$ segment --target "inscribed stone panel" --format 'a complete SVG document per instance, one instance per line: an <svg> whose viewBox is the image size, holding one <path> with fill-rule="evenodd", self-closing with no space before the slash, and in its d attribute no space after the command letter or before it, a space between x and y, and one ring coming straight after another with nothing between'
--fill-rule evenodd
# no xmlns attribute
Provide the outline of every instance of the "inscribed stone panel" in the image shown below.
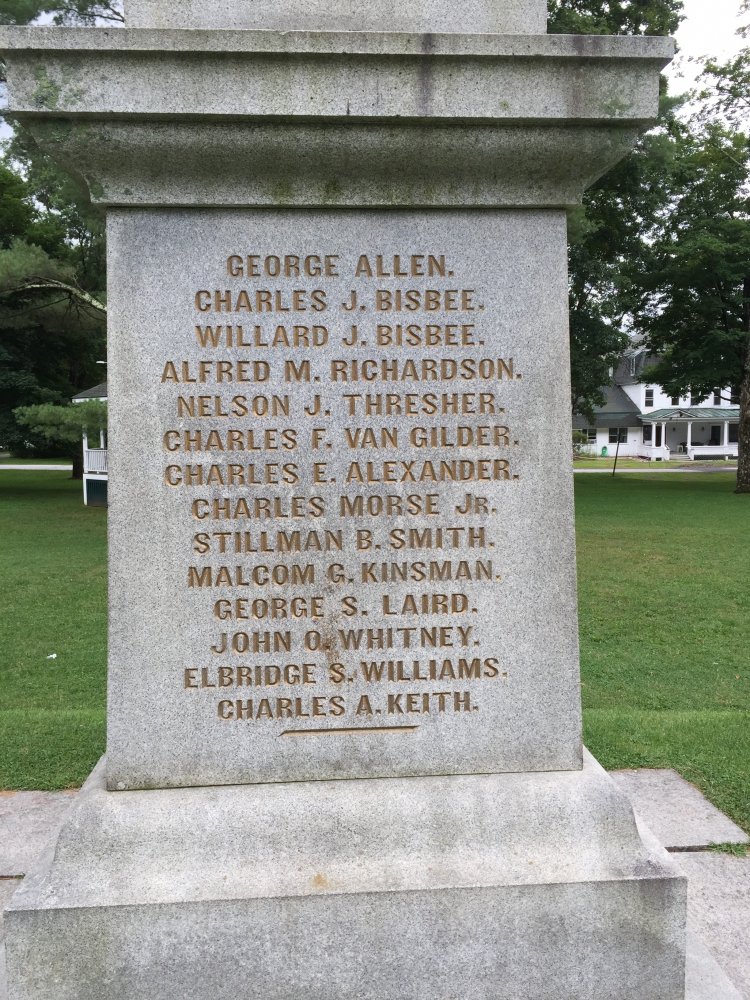
<svg viewBox="0 0 750 1000"><path fill-rule="evenodd" d="M402 775L567 769L581 766L565 269L565 214L557 211L442 212L123 210L110 212L110 640L108 762L110 787L150 787Z"/></svg>

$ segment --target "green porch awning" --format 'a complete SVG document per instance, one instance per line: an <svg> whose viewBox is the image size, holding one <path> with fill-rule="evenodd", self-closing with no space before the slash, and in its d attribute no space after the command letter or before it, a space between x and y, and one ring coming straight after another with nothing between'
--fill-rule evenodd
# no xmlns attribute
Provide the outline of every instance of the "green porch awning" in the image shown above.
<svg viewBox="0 0 750 1000"><path fill-rule="evenodd" d="M739 407L676 407L657 410L650 413L641 413L640 420L645 423L656 422L685 421L726 421L739 420Z"/></svg>

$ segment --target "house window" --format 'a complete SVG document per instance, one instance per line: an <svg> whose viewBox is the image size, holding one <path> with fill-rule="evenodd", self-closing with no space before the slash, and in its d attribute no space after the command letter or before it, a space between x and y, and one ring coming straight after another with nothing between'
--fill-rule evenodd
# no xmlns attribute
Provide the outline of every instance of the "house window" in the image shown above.
<svg viewBox="0 0 750 1000"><path fill-rule="evenodd" d="M627 443L627 428L615 428L609 427L609 443Z"/></svg>
<svg viewBox="0 0 750 1000"><path fill-rule="evenodd" d="M675 396L671 397L671 405L674 406L679 406L680 402L680 398L678 397L673 397Z"/></svg>
<svg viewBox="0 0 750 1000"><path fill-rule="evenodd" d="M721 396L721 391L719 388L715 388L713 395L713 406L720 406L722 401Z"/></svg>
<svg viewBox="0 0 750 1000"><path fill-rule="evenodd" d="M732 405L739 405L740 401L740 391L739 387L733 387L731 390L731 396L730 401Z"/></svg>
<svg viewBox="0 0 750 1000"><path fill-rule="evenodd" d="M654 389L645 389L645 408L654 407Z"/></svg>
<svg viewBox="0 0 750 1000"><path fill-rule="evenodd" d="M728 430L728 439L729 443L738 443L738 438L739 424L730 424Z"/></svg>
<svg viewBox="0 0 750 1000"><path fill-rule="evenodd" d="M653 436L653 425L645 425L643 428L643 444L651 444Z"/></svg>
<svg viewBox="0 0 750 1000"><path fill-rule="evenodd" d="M694 395L691 394L690 399L690 406L697 406L701 404L702 400L700 396Z"/></svg>
<svg viewBox="0 0 750 1000"><path fill-rule="evenodd" d="M597 438L597 432L596 428L588 428L587 431L588 439L589 443L596 444Z"/></svg>
<svg viewBox="0 0 750 1000"><path fill-rule="evenodd" d="M712 425L710 429L710 434L709 445L714 446L720 446L722 442L721 441L721 435L722 429L721 425Z"/></svg>

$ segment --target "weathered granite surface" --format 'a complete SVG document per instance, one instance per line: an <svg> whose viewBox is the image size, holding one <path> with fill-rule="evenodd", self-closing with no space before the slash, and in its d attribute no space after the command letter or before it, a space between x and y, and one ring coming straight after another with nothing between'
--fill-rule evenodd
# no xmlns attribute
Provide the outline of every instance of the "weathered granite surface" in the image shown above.
<svg viewBox="0 0 750 1000"><path fill-rule="evenodd" d="M72 791L54 793L29 791L0 792L0 878L20 876L37 863L40 854L48 842L56 837L70 810L76 793Z"/></svg>
<svg viewBox="0 0 750 1000"><path fill-rule="evenodd" d="M743 997L723 970L697 933L690 929L689 923L686 938L686 977L685 1000L743 1000Z"/></svg>
<svg viewBox="0 0 750 1000"><path fill-rule="evenodd" d="M410 7L405 35L395 6L321 6L314 27L378 26L378 32L211 31L219 19L239 28L250 4L179 5L180 26L210 30L2 29L11 109L45 149L87 184L95 202L109 209L111 548L109 787L205 786L110 792L98 767L49 857L13 897L6 916L10 1000L236 1000L240 997L373 1000L561 1000L683 1000L685 882L652 837L639 834L628 802L590 757L581 769L570 455L564 212L656 116L658 73L673 51L668 40L460 34L466 15L505 31L541 24L541 3L463 7L426 3ZM130 23L162 25L167 5L135 2ZM282 27L306 26L301 9L285 5ZM251 7L270 29L275 12L264 1Z"/></svg>
<svg viewBox="0 0 750 1000"><path fill-rule="evenodd" d="M109 216L110 600L108 779L112 788L578 768L581 753L566 316L565 217L563 212L368 213L124 211ZM269 253L330 256L338 276L229 277L227 258L253 250L262 266ZM362 253L383 263L416 250L444 258L446 275L403 279L354 276ZM451 288L454 311L377 311L378 291L426 287L441 300ZM290 309L296 288L304 290L306 311L273 314L230 311L260 286ZM428 323L440 344L378 346L378 335L395 339L397 322L425 339ZM256 451L227 451L229 430L239 427L244 444L250 426ZM314 329L325 344L293 349L293 329ZM213 428L217 435L209 451L185 450L185 434L201 433L204 446ZM218 379L220 360L235 374L246 358L246 383ZM223 324L217 346L201 347L196 333ZM202 396L211 414L189 417L184 403ZM229 290L230 312L215 312L215 289ZM288 636L288 649L253 647L279 635ZM289 362L310 365L306 379L290 375ZM325 293L326 310L310 309L315 288ZM239 322L246 342L267 347L236 348ZM234 324L233 347L226 346L226 322ZM158 296L152 293L154 274L162 275ZM356 314L346 311L355 291Z"/></svg>
<svg viewBox="0 0 750 1000"><path fill-rule="evenodd" d="M363 32L385 29L395 32L455 32L531 34L546 32L547 9L544 0L465 0L459 5L445 0L413 0L408 5L392 0L269 0L222 0L210 4L195 0L125 0L126 23L131 27L238 29L307 29L323 31L332 29Z"/></svg>
<svg viewBox="0 0 750 1000"><path fill-rule="evenodd" d="M741 995L703 942L696 927L710 940L712 947L732 969L733 976L740 983L747 977L748 963L744 942L742 919L748 908L747 904L743 907L741 896L732 890L738 886L737 871L744 872L749 866L747 860L741 868L736 860L720 855L703 853L696 856L694 864L687 858L696 886L689 885L688 902L688 927L686 942L685 1000L741 1000ZM14 840L20 840L13 831L25 829L32 835L29 839L30 846L26 853L30 862L38 863L46 852L46 844L39 838L40 826L37 819L39 800L32 803L20 792L15 798L17 802L17 819L0 815L0 843L5 844L10 829ZM679 792L683 787L681 783L669 786L672 792L665 805L651 797L646 802L641 795L637 804L647 824L665 822L673 812L672 822L668 829L681 829L685 812L693 814L692 786L688 785L686 799L680 799ZM5 970L4 937L0 913L0 1000L8 1000ZM20 879L0 879L0 902L4 906L19 886ZM54 793L32 793L49 801L55 817L58 796ZM622 772L614 772L614 779L622 790L622 784L618 780ZM73 798L68 796L67 806L72 808ZM686 858L675 858L678 864Z"/></svg>
<svg viewBox="0 0 750 1000"><path fill-rule="evenodd" d="M698 789L672 769L637 769L611 772L611 776L621 790L630 800L638 814L642 816L658 840L668 849L699 848L726 842L747 843L749 839L746 833L702 795Z"/></svg>
<svg viewBox="0 0 750 1000"><path fill-rule="evenodd" d="M688 877L688 899L690 926L698 934L743 997L750 997L750 962L747 944L750 939L750 859L711 852L696 852L673 855L678 866Z"/></svg>
<svg viewBox="0 0 750 1000"><path fill-rule="evenodd" d="M659 70L670 60L674 45L666 38L523 35L423 34L394 32L200 31L137 29L61 29L0 28L0 48L8 53L8 84L12 111L54 157L87 182L94 203L112 205L502 206L565 206L579 202L584 189L628 151L638 132L657 117Z"/></svg>
<svg viewBox="0 0 750 1000"><path fill-rule="evenodd" d="M12 879L4 879L0 878L0 1000L8 1000L6 967L5 956L5 945L3 919L3 911L6 905L20 884L20 880Z"/></svg>
<svg viewBox="0 0 750 1000"><path fill-rule="evenodd" d="M107 1000L202 1000L304 996L310 1000L395 997L431 1000L446 997L544 1000L569 996L589 1000L684 1000L685 880L657 842L639 837L629 803L589 755L582 772L301 783L107 793L101 764L89 779L49 860L26 878L5 912L12 1000L88 1000L106 993Z"/></svg>

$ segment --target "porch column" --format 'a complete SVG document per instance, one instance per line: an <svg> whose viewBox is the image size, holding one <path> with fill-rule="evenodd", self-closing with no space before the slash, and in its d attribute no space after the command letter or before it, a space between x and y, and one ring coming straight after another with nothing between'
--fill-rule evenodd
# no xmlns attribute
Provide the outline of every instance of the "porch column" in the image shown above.
<svg viewBox="0 0 750 1000"><path fill-rule="evenodd" d="M691 439L692 422L688 420L687 425L686 448L686 452L690 458L689 451L692 442Z"/></svg>
<svg viewBox="0 0 750 1000"><path fill-rule="evenodd" d="M727 447L729 443L729 421L724 421L723 443L723 447Z"/></svg>
<svg viewBox="0 0 750 1000"><path fill-rule="evenodd" d="M101 428L100 431L100 448L104 449L105 447L105 439L104 432Z"/></svg>
<svg viewBox="0 0 750 1000"><path fill-rule="evenodd" d="M666 427L666 422L662 422L662 448L668 450L667 440Z"/></svg>

